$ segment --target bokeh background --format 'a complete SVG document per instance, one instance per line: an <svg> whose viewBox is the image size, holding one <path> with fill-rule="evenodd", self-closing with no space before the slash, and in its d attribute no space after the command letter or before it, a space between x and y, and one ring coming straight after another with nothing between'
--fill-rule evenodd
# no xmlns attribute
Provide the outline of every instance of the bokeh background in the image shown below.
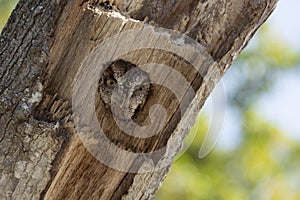
<svg viewBox="0 0 300 200"><path fill-rule="evenodd" d="M276 10L251 41L247 47L230 68L220 84L225 88L226 98L226 112L221 132L221 136L211 152L203 158L199 158L199 150L211 124L213 106L215 106L209 98L198 117L196 124L187 139L188 148L176 160L168 176L155 197L156 200L246 200L300 200L300 194L300 70L300 26L297 20L300 19L300 0L285 0L280 1ZM13 0L0 0L0 30L2 29L17 1Z"/></svg>

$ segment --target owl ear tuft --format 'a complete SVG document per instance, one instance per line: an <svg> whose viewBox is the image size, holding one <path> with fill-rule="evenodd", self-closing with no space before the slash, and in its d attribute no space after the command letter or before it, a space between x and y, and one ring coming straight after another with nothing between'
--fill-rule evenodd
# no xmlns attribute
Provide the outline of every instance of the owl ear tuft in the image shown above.
<svg viewBox="0 0 300 200"><path fill-rule="evenodd" d="M125 60L121 59L118 59L114 61L113 60L112 64L127 67L125 68L129 69L137 66L135 64Z"/></svg>

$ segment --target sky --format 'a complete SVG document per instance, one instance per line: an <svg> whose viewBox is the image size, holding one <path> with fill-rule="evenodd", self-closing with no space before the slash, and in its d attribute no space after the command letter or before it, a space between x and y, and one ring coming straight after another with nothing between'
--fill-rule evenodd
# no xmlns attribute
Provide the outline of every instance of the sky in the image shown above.
<svg viewBox="0 0 300 200"><path fill-rule="evenodd" d="M277 77L277 82L274 87L270 93L265 95L259 103L258 105L262 110L264 114L268 119L279 127L285 133L292 138L300 140L300 116L299 118L300 110L300 65L296 69L289 73L283 74L284 78L280 77ZM285 41L289 42L293 48L299 50L300 48L300 24L296 20L300 19L300 14L299 10L300 6L300 0L280 0L278 6L273 15L271 16L270 21L272 28L280 33ZM269 100L267 100L268 98L272 99L271 105Z"/></svg>
<svg viewBox="0 0 300 200"><path fill-rule="evenodd" d="M300 19L300 14L299 10L300 6L300 1L298 0L279 0L277 7L274 12L268 20L273 28L279 33L281 33L284 39L290 43L294 48L300 49L300 25L298 20Z"/></svg>
<svg viewBox="0 0 300 200"><path fill-rule="evenodd" d="M300 119L299 115L300 111L300 66L293 71L283 73L276 77L276 81L272 89L267 93L263 95L256 105L258 110L261 111L258 114L264 117L269 122L273 124L289 137L292 139L300 140ZM276 34L280 34L281 38L290 44L292 48L300 50L300 25L296 20L300 19L300 11L299 13L300 4L300 0L280 0L275 10L267 21L271 27L271 29L276 31ZM238 113L234 110L227 107L226 108L222 131L220 139L217 144L217 148L226 149L233 149L238 145L241 132L241 128L239 125L239 118ZM230 90L230 78L234 78L227 73L226 73L221 83L223 85L225 92ZM205 106L204 111L208 116L212 117L213 104L210 97ZM249 46L255 39L249 42ZM216 123L223 123L221 121Z"/></svg>
<svg viewBox="0 0 300 200"><path fill-rule="evenodd" d="M285 133L295 139L300 139L300 120L299 116L300 112L300 65L295 70L278 75L276 84L270 92L269 94L264 95L260 102L258 104L259 109L263 112L260 112L268 119L275 124ZM300 0L281 0L270 19L270 26L279 33L285 41L289 42L294 49L300 50L300 24L296 20L300 19L300 11L299 13L300 4Z"/></svg>

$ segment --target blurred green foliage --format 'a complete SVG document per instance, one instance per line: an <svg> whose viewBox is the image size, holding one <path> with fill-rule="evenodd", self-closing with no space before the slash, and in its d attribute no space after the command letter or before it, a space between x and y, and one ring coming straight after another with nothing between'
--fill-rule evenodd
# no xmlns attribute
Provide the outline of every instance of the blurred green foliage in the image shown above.
<svg viewBox="0 0 300 200"><path fill-rule="evenodd" d="M229 109L235 108L239 112L241 120L241 140L236 148L229 150L224 150L216 148L204 159L198 159L198 153L208 128L208 123L206 118L202 114L198 119L190 134L192 138L193 142L186 152L177 159L171 168L171 171L164 182L162 188L157 192L156 199L161 200L242 200L246 199L253 200L283 200L281 199L293 200L300 199L300 160L298 159L300 151L300 146L298 142L294 142L283 133L278 130L275 125L270 124L263 118L259 115L259 111L255 107L255 102L259 99L261 95L267 93L274 83L276 74L295 68L300 63L299 56L299 52L290 48L268 25L264 25L258 33L255 39L247 49L241 54L228 73L231 74L232 88L228 91L227 98ZM200 127L197 131L195 127ZM187 137L187 141L192 140ZM196 134L195 138L192 137Z"/></svg>
<svg viewBox="0 0 300 200"><path fill-rule="evenodd" d="M258 63L263 63L272 69L275 68L283 68L281 67L287 68L294 67L298 62L299 64L300 58L298 52L292 49L290 45L286 42L285 42L283 38L267 24L264 24L260 29L258 33L255 38L254 46L249 48L243 53L240 56L239 62L240 61L246 60L247 62L251 62L252 66L254 66Z"/></svg>
<svg viewBox="0 0 300 200"><path fill-rule="evenodd" d="M300 199L300 193L299 189L300 181L300 162L298 158L300 147L298 143L293 142L287 138L279 131L274 127L266 122L251 110L244 113L245 118L242 131L244 136L242 141L238 148L230 151L223 151L216 149L204 159L198 159L198 152L207 129L207 125L204 120L199 119L201 129L191 131L197 131L196 138L191 146L173 165L170 173L163 184L162 189L158 191L156 198L164 200L170 199L175 200L242 200L246 199L261 200L283 200L281 199L293 200Z"/></svg>
<svg viewBox="0 0 300 200"><path fill-rule="evenodd" d="M19 1L15 0L0 0L0 32L5 25L7 21L7 20L16 4Z"/></svg>

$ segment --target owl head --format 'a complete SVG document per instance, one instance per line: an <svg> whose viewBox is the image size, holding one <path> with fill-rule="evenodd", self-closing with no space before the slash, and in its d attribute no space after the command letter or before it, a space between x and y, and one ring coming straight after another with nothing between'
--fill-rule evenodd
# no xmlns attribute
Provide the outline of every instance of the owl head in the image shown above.
<svg viewBox="0 0 300 200"><path fill-rule="evenodd" d="M113 62L108 66L100 77L98 90L100 94L100 96L106 107L110 109L115 117L122 120L130 120L138 108L142 108L145 103L150 87L150 82L149 75L144 71L138 67L134 64L124 60L120 59Z"/></svg>

